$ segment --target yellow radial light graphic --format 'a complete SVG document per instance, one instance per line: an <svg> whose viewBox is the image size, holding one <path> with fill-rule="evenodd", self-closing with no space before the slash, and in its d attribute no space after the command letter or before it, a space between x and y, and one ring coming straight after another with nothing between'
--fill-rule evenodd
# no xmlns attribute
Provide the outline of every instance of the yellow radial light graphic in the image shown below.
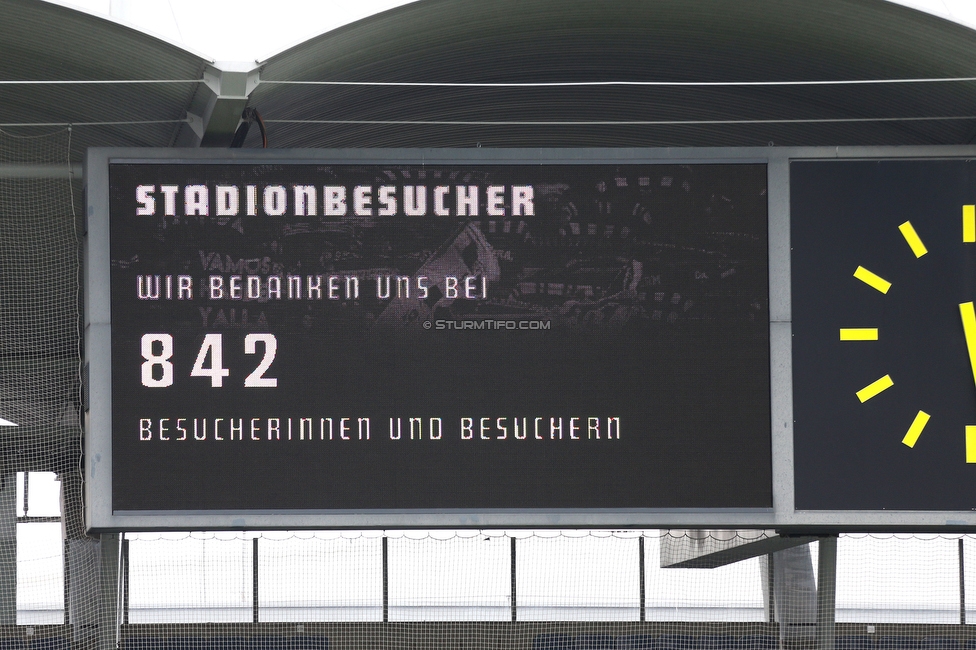
<svg viewBox="0 0 976 650"><path fill-rule="evenodd" d="M974 379L976 383L976 307L973 302L959 303L960 313ZM919 409L901 442L909 448L914 448L931 417L928 413ZM916 258L920 258L929 252L911 222L906 221L897 227ZM976 205L962 205L962 243L976 243ZM857 391L856 395L862 404L892 387L895 383L887 374ZM890 282L862 266L858 266L853 275L857 279L883 294L887 294L891 286ZM839 328L839 337L841 341L877 341L879 336L878 328ZM966 425L965 430L966 464L976 464L976 425Z"/></svg>
<svg viewBox="0 0 976 650"><path fill-rule="evenodd" d="M899 229L912 251L916 258L920 258L928 252L926 248L909 220L899 225Z"/></svg>
<svg viewBox="0 0 976 650"><path fill-rule="evenodd" d="M929 414L923 411L919 410L914 419L902 441L902 443L911 448L913 448L930 418Z"/></svg>
<svg viewBox="0 0 976 650"><path fill-rule="evenodd" d="M884 391L890 388L894 385L890 375L886 375L857 391L856 396L863 403L875 397Z"/></svg>
<svg viewBox="0 0 976 650"><path fill-rule="evenodd" d="M840 340L843 341L877 341L879 336L877 328L841 328L839 332Z"/></svg>
<svg viewBox="0 0 976 650"><path fill-rule="evenodd" d="M887 293L891 286L891 283L872 272L862 266L858 266L854 273L854 277L883 294Z"/></svg>

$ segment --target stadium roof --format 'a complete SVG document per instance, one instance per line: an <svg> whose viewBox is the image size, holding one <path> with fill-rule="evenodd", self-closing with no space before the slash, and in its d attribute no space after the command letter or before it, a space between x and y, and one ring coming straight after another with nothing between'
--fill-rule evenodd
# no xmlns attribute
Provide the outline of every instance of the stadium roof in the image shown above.
<svg viewBox="0 0 976 650"><path fill-rule="evenodd" d="M265 119L271 147L426 146L688 146L901 144L969 143L976 134L976 32L955 22L882 0L622 0L611 4L579 0L420 0L322 34L253 66L226 66L120 23L39 0L0 0L0 81L88 82L84 83L5 83L0 98L0 128L17 133L37 131L20 125L72 124L72 160L80 161L87 146L162 146L208 144L226 147L243 106L255 107ZM261 146L254 128L245 146Z"/></svg>
<svg viewBox="0 0 976 650"><path fill-rule="evenodd" d="M90 146L228 146L245 107L258 109L266 123L271 147L614 146L877 145L970 143L976 136L976 32L955 22L881 0L619 0L611 4L584 0L419 0L327 32L256 64L223 64L119 22L40 0L0 0L0 130L19 135L45 133L71 125L70 159L78 164ZM74 430L71 404L34 395L26 378L38 368L53 368L65 387L77 378L76 322L63 306L73 304L77 267L61 263L77 246L69 232L56 253L35 261L38 239L28 246L11 234L0 260L7 284L34 288L37 268L62 280L59 291L5 299L4 350L0 354L0 399L7 406L0 418L18 421L25 437L29 420ZM0 148L0 177L49 174L27 160L9 160ZM58 211L35 208L48 223L62 219ZM17 325L23 349L13 346L10 323ZM255 128L244 145L260 146Z"/></svg>

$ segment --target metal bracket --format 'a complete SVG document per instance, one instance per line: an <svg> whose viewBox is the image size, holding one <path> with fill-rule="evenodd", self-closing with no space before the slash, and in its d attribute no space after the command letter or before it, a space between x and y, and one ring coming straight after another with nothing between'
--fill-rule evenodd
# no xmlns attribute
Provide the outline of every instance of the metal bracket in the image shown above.
<svg viewBox="0 0 976 650"><path fill-rule="evenodd" d="M229 147L240 122L242 113L247 106L250 95L260 83L260 69L249 63L218 62L215 66L208 66L204 71L199 91L192 101L186 117L188 129L184 129L174 144L178 146Z"/></svg>

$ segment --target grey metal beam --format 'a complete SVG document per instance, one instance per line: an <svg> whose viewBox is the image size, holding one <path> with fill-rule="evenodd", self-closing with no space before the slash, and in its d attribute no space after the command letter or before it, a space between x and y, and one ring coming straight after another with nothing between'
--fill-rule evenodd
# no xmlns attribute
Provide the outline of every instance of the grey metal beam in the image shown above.
<svg viewBox="0 0 976 650"><path fill-rule="evenodd" d="M965 565L964 542L963 537L958 540L959 585L960 619L960 625L966 625L966 606L965 583Z"/></svg>
<svg viewBox="0 0 976 650"><path fill-rule="evenodd" d="M259 577L259 538L255 536L252 540L252 623L259 623L260 608Z"/></svg>
<svg viewBox="0 0 976 650"><path fill-rule="evenodd" d="M49 179L68 178L81 180L83 176L83 166L79 163L61 165L45 164L0 164L0 179Z"/></svg>
<svg viewBox="0 0 976 650"><path fill-rule="evenodd" d="M737 530L680 530L672 529L661 538L660 551L660 567L665 568L714 568L755 557L762 556L815 541L816 537L802 536L783 537L778 535L773 531Z"/></svg>

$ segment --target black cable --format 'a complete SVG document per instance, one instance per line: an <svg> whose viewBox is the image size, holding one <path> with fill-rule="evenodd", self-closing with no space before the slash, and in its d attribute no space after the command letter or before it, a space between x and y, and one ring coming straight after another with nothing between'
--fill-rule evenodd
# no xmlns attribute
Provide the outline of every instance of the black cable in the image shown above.
<svg viewBox="0 0 976 650"><path fill-rule="evenodd" d="M234 135L230 148L242 148L245 141L251 124L257 122L261 135L263 148L268 148L268 142L266 128L263 120L259 112L254 107L249 107L244 109L241 116L242 121Z"/></svg>
<svg viewBox="0 0 976 650"><path fill-rule="evenodd" d="M262 138L262 148L268 148L268 141L266 129L265 124L260 114L256 109L251 109L253 110L254 118L257 121Z"/></svg>

